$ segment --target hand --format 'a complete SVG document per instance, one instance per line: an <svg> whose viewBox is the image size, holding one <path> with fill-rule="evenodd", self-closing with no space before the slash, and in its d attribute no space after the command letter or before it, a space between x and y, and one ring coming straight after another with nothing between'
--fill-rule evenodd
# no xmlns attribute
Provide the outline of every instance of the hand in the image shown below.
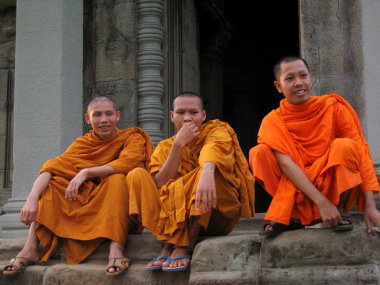
<svg viewBox="0 0 380 285"><path fill-rule="evenodd" d="M38 211L38 199L36 199L34 198L29 196L26 201L24 205L21 210L20 215L20 221L23 223L27 225L30 225L32 222L36 220Z"/></svg>
<svg viewBox="0 0 380 285"><path fill-rule="evenodd" d="M207 212L216 207L217 203L217 199L215 181L215 174L213 170L207 170L203 169L197 187L195 203L195 208L200 208L202 202L203 210L205 212Z"/></svg>
<svg viewBox="0 0 380 285"><path fill-rule="evenodd" d="M366 207L365 210L365 221L368 233L371 233L372 229L372 223L374 223L380 230L380 214L376 207Z"/></svg>
<svg viewBox="0 0 380 285"><path fill-rule="evenodd" d="M78 195L81 185L86 181L87 177L87 169L82 169L69 183L65 193L65 198L71 201L74 200L76 200L76 196Z"/></svg>
<svg viewBox="0 0 380 285"><path fill-rule="evenodd" d="M319 205L319 208L321 216L322 222L323 220L324 227L334 227L338 225L339 224L344 224L344 221L343 221L340 213L336 206L333 204L326 198L323 203Z"/></svg>
<svg viewBox="0 0 380 285"><path fill-rule="evenodd" d="M200 133L199 128L191 122L186 122L188 123L184 123L181 128L176 135L175 141L181 145L182 146L184 146L192 142Z"/></svg>

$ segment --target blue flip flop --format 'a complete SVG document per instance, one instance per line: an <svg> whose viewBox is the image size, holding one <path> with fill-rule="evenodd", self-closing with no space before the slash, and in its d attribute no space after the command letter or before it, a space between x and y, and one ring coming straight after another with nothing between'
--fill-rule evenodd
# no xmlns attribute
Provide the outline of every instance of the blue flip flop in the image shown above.
<svg viewBox="0 0 380 285"><path fill-rule="evenodd" d="M143 269L146 271L153 271L160 270L162 269L162 265L154 265L152 266L148 266ZM153 262L157 261L166 260L170 257L163 255L157 258L153 258L152 260Z"/></svg>
<svg viewBox="0 0 380 285"><path fill-rule="evenodd" d="M177 272L187 270L189 268L190 262L189 264L177 267L162 267L162 271L169 272ZM184 259L186 258L191 259L191 256L189 255L184 255L173 258L169 257L167 259L170 265L173 261L177 260Z"/></svg>

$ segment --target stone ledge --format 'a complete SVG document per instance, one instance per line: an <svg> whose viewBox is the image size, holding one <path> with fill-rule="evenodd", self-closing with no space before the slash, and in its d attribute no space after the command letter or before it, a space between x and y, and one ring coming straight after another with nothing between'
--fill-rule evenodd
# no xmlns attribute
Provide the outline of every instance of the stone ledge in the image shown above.
<svg viewBox="0 0 380 285"><path fill-rule="evenodd" d="M319 229L309 228L285 232L274 238L265 238L257 233L262 229L263 220L258 217L242 221L231 234L225 237L209 237L201 239L194 251L192 258L191 271L175 273L157 272L147 272L143 270L147 262L159 252L160 245L148 231L140 235L131 235L128 240L126 250L126 256L132 257L132 264L126 273L118 277L112 277L106 276L105 271L108 254L108 245L100 247L88 260L78 265L66 265L62 256L52 260L45 266L30 266L17 277L8 278L0 274L0 284L8 285L12 284L35 285L63 285L82 284L86 285L109 284L180 284L200 285L223 284L258 284L262 285L273 284L309 284L380 284L380 272L378 267L380 260L380 233L367 234L362 214L354 214L354 230L344 232L335 232L331 229ZM0 239L0 266L4 266L9 257L13 257L22 246L26 239Z"/></svg>

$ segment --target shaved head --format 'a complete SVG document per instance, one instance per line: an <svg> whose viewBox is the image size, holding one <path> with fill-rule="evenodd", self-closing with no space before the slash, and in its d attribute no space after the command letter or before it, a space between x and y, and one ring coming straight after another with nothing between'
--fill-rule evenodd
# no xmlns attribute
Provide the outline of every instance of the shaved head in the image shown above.
<svg viewBox="0 0 380 285"><path fill-rule="evenodd" d="M99 102L108 102L112 103L113 107L114 107L115 111L117 110L116 105L114 101L108 97L104 96L99 96L94 98L88 103L87 110L87 114L88 114L90 110L93 106L95 104Z"/></svg>
<svg viewBox="0 0 380 285"><path fill-rule="evenodd" d="M191 91L185 91L176 95L173 101L173 111L175 108L175 103L177 98L184 97L189 97L198 98L200 103L201 108L203 111L203 107L204 103L202 97L196 93L195 93Z"/></svg>

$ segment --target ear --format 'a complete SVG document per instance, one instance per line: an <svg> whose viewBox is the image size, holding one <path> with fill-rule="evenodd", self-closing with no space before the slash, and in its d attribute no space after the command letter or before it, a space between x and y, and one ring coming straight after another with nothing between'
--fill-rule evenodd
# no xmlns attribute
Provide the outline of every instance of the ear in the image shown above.
<svg viewBox="0 0 380 285"><path fill-rule="evenodd" d="M120 111L117 111L116 113L116 117L117 123L119 121L121 116Z"/></svg>
<svg viewBox="0 0 380 285"><path fill-rule="evenodd" d="M170 111L170 118L173 123L174 123L173 116L174 116L174 112L172 111Z"/></svg>
<svg viewBox="0 0 380 285"><path fill-rule="evenodd" d="M203 123L206 119L206 111L204 110L202 110L202 121Z"/></svg>
<svg viewBox="0 0 380 285"><path fill-rule="evenodd" d="M84 118L87 124L91 125L91 121L90 118L87 113L84 115Z"/></svg>
<svg viewBox="0 0 380 285"><path fill-rule="evenodd" d="M279 93L282 93L281 83L278 81L274 81L274 85Z"/></svg>

